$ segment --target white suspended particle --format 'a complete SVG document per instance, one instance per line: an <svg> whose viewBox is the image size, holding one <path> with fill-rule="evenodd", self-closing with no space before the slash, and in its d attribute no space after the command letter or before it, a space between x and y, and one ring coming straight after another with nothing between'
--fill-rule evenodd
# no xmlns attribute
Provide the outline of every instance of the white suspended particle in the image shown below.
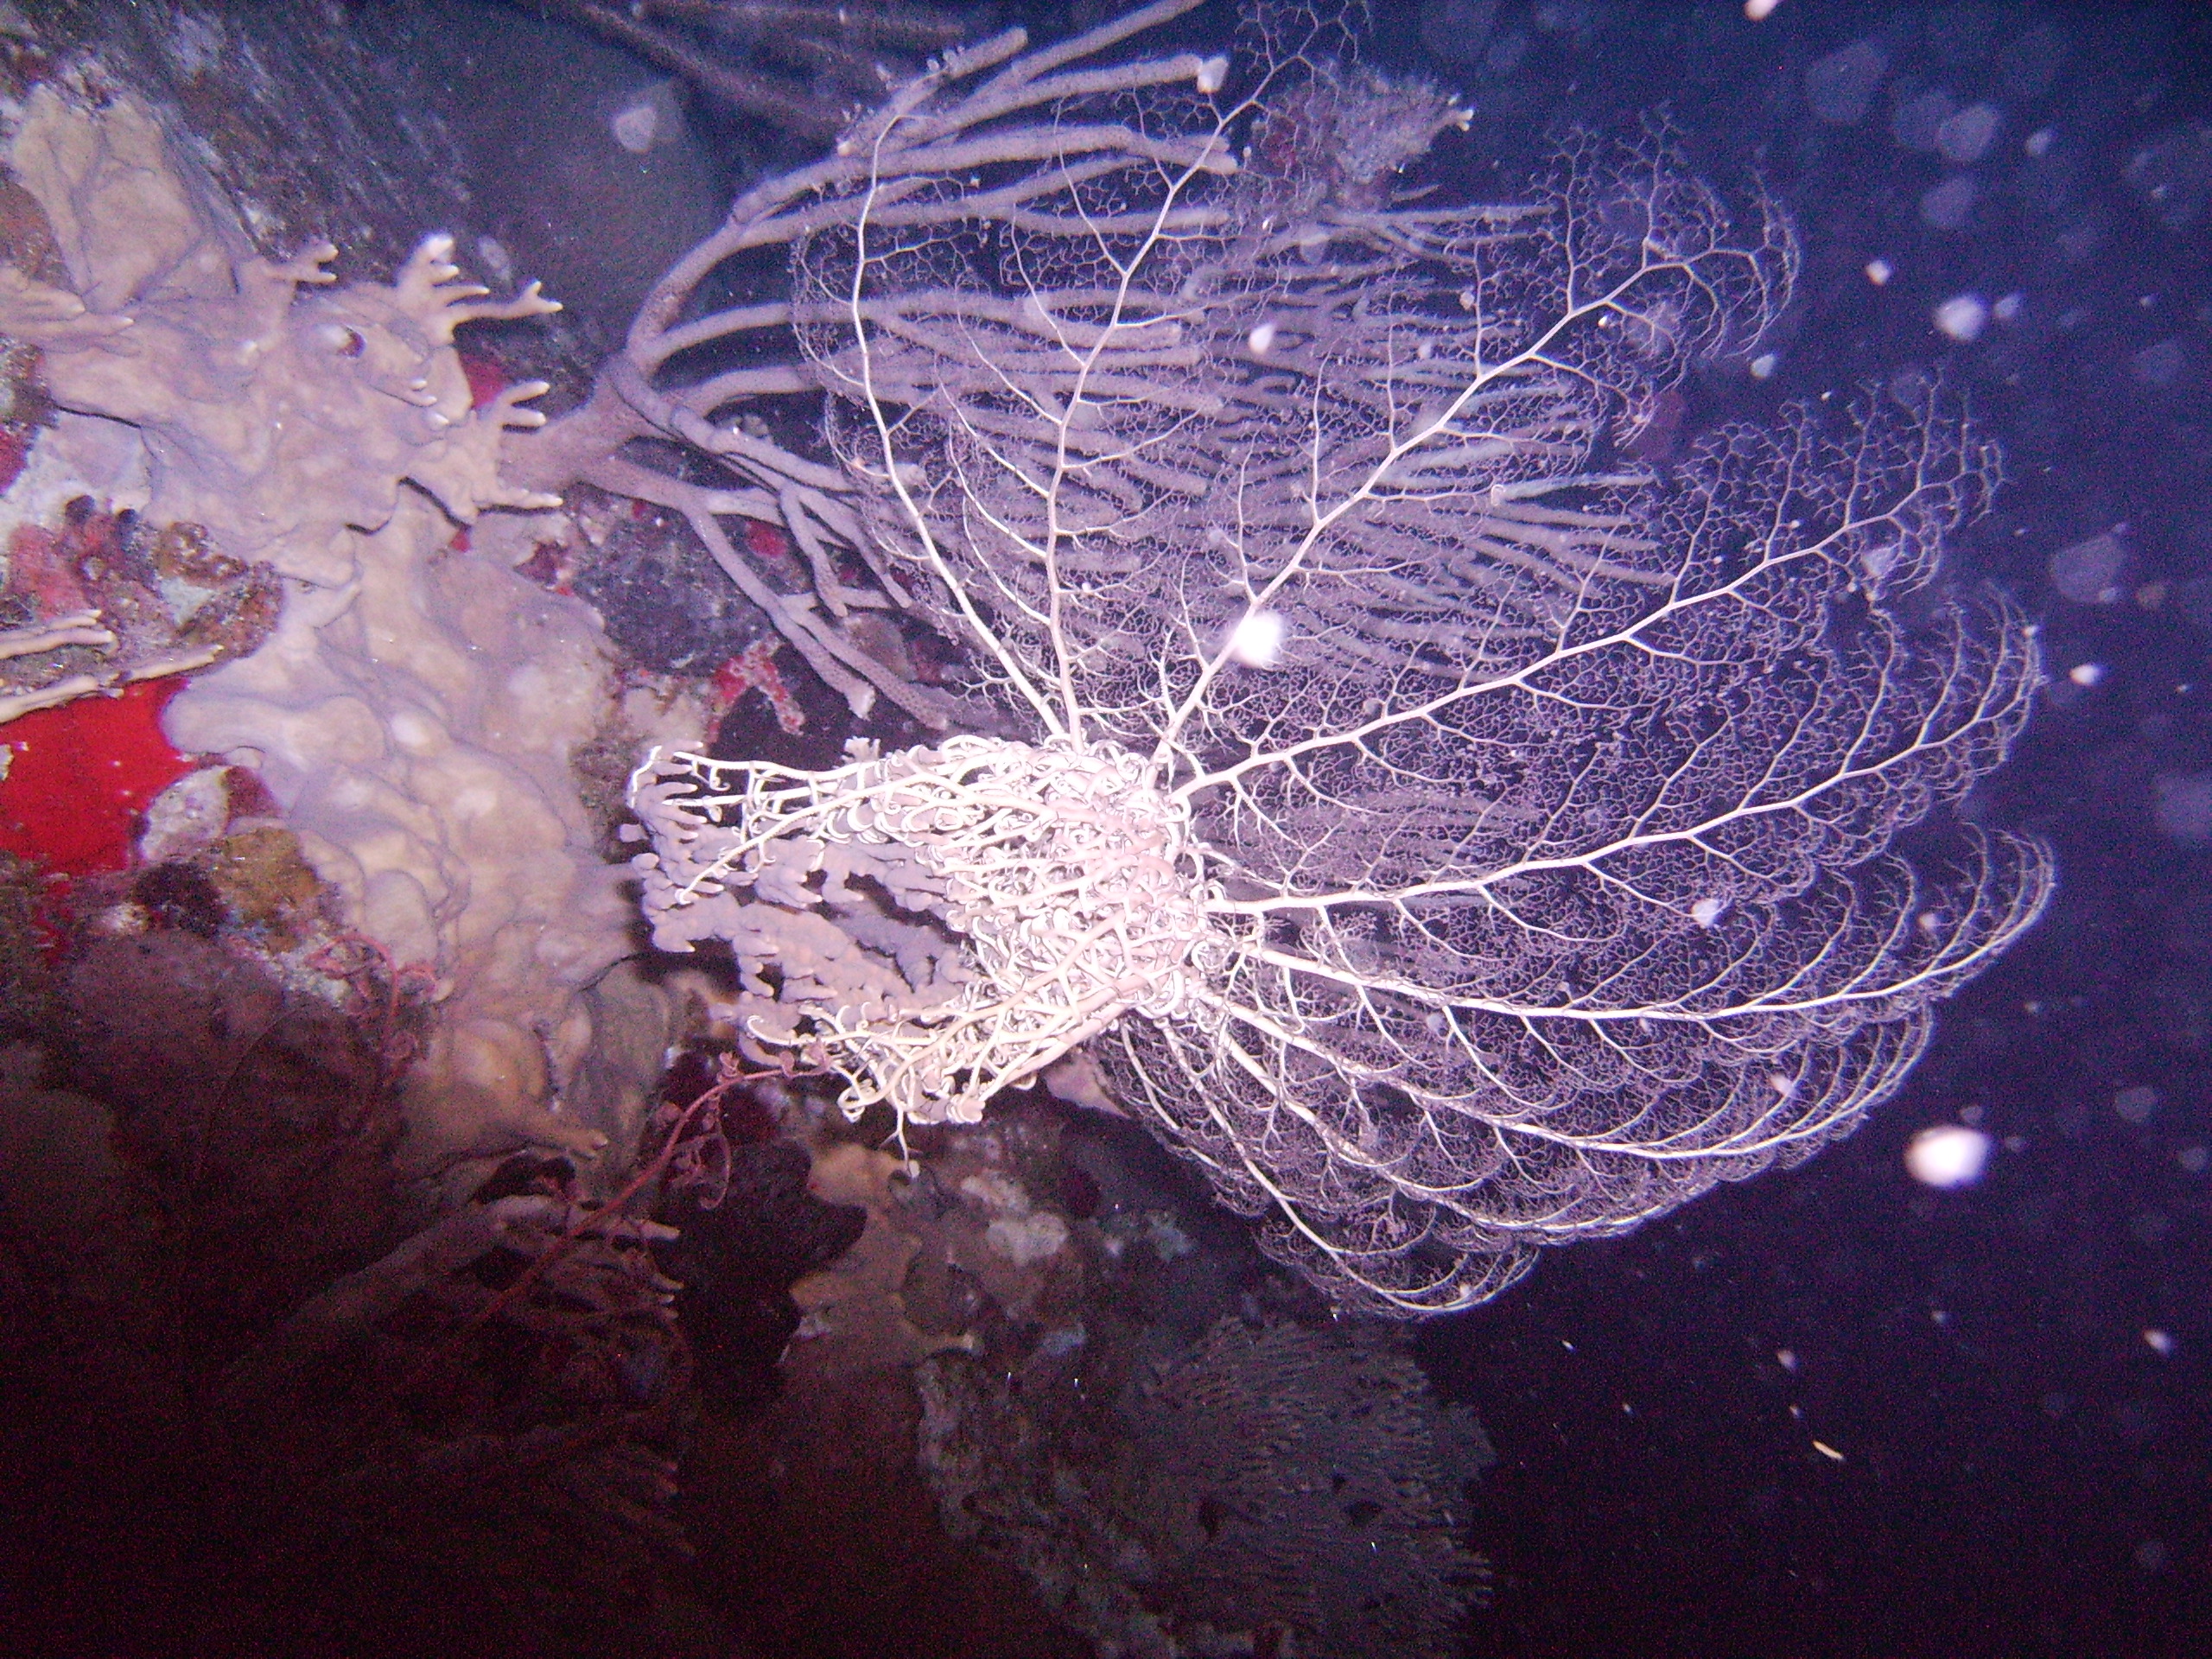
<svg viewBox="0 0 2212 1659"><path fill-rule="evenodd" d="M1866 276L1872 284L1878 287L1885 286L1895 274L1894 266L1885 259L1878 257L1870 261L1864 269Z"/></svg>
<svg viewBox="0 0 2212 1659"><path fill-rule="evenodd" d="M1700 928L1708 929L1714 925L1727 908L1726 900L1717 896L1707 896L1696 900L1691 907L1691 918Z"/></svg>
<svg viewBox="0 0 2212 1659"><path fill-rule="evenodd" d="M1280 658L1287 632L1283 620L1279 613L1262 611L1247 613L1231 628L1227 643L1227 653L1234 660L1245 665L1263 670L1273 668Z"/></svg>
<svg viewBox="0 0 2212 1659"><path fill-rule="evenodd" d="M1842 1464L1847 1460L1844 1453L1824 1442L1818 1440L1812 1440L1811 1446L1817 1452L1834 1463Z"/></svg>
<svg viewBox="0 0 2212 1659"><path fill-rule="evenodd" d="M1254 357L1264 357L1272 347L1277 334L1277 327L1273 321L1263 321L1252 329L1248 338L1248 347Z"/></svg>
<svg viewBox="0 0 2212 1659"><path fill-rule="evenodd" d="M658 89L649 89L635 97L612 117L608 126L612 136L621 149L632 155L642 156L652 150L662 136L662 114L656 94Z"/></svg>
<svg viewBox="0 0 2212 1659"><path fill-rule="evenodd" d="M1770 378L1775 372L1778 363L1778 356L1770 352L1763 353L1752 359L1749 365L1749 372L1754 379L1764 381Z"/></svg>
<svg viewBox="0 0 2212 1659"><path fill-rule="evenodd" d="M1981 1179L1992 1146L1991 1137L1983 1132L1958 1125L1936 1125L1918 1131L1905 1151L1905 1167L1913 1179L1930 1186L1950 1188L1971 1185Z"/></svg>
<svg viewBox="0 0 2212 1659"><path fill-rule="evenodd" d="M1196 90L1201 94L1210 96L1218 92L1224 85L1229 67L1229 59L1224 55L1217 55L1202 61L1198 67L1195 77Z"/></svg>
<svg viewBox="0 0 2212 1659"><path fill-rule="evenodd" d="M2176 1340L2170 1332L2158 1328L2146 1328L2141 1333L2143 1341L2152 1351L2161 1357L2170 1357L2176 1350Z"/></svg>
<svg viewBox="0 0 2212 1659"><path fill-rule="evenodd" d="M2002 116L1996 107L1986 103L1976 103L1956 111L1939 124L1936 134L1936 148L1946 161L1956 166L1971 166L1983 158L2002 125Z"/></svg>
<svg viewBox="0 0 2212 1659"><path fill-rule="evenodd" d="M2116 1115L2131 1125L2140 1127L2147 1123L2158 1111L2161 1103L2161 1095L2156 1088L2138 1084L2120 1090L2113 1098L2112 1106Z"/></svg>
<svg viewBox="0 0 2212 1659"><path fill-rule="evenodd" d="M1989 307L1978 294L1966 293L1945 300L1934 309L1933 319L1936 328L1948 338L1964 343L1970 343L1980 337L1989 321Z"/></svg>

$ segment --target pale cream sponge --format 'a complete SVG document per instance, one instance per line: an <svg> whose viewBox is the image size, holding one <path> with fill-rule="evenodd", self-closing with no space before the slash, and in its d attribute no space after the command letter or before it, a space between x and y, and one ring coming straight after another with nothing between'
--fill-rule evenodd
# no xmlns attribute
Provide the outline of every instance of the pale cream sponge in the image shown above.
<svg viewBox="0 0 2212 1659"><path fill-rule="evenodd" d="M261 651L195 678L169 704L165 727L175 747L257 767L321 877L341 895L350 922L404 964L427 965L442 995L433 1035L408 1081L409 1163L425 1170L530 1141L588 1153L632 1130L660 1051L664 1001L633 976L596 982L634 947L620 869L599 859L569 761L611 713L608 645L588 607L541 590L497 562L452 547L454 528L493 506L537 511L556 504L504 483L498 467L505 430L539 423L522 404L543 388L526 384L474 410L452 335L462 322L553 309L531 287L506 303L486 304L448 262L449 240L429 238L390 286L364 283L321 292L327 249L280 267L254 257L148 111L126 96L99 108L41 87L19 114L8 153L13 173L48 213L69 272L66 289L0 267L0 330L41 346L51 394L77 420L114 424L143 447L147 499L110 503L204 524L220 550L269 563L288 579L281 622Z"/></svg>
<svg viewBox="0 0 2212 1659"><path fill-rule="evenodd" d="M257 654L195 679L169 704L166 728L176 747L254 764L320 875L341 893L357 925L402 962L430 964L445 995L430 1046L409 1078L413 1161L484 1143L514 1128L582 1152L595 1148L600 1128L543 1112L590 1046L593 1021L575 994L630 950L631 909L616 888L623 872L598 860L569 767L570 753L598 729L609 693L605 639L590 612L475 556L446 550L452 527L427 499L407 496L384 527L360 538L359 578L342 588L295 594L274 636Z"/></svg>

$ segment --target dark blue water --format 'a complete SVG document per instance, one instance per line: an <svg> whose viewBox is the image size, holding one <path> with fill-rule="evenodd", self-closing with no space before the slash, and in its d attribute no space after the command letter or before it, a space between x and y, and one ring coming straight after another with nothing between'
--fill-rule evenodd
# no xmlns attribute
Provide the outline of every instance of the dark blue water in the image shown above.
<svg viewBox="0 0 2212 1659"><path fill-rule="evenodd" d="M1553 1253L1530 1282L1424 1338L1440 1376L1479 1404L1502 1452L1476 1528L1500 1575L1475 1651L1499 1655L2177 1655L2212 1650L2212 12L2198 6L1830 5L1793 1L1756 24L1734 4L1390 6L1383 33L1401 54L1465 87L1478 113L1465 149L1476 167L1532 151L1554 122L1617 124L1664 105L1694 156L1720 181L1755 175L1785 201L1804 241L1806 274L1769 381L1700 385L1700 409L1738 417L1917 365L1941 369L2005 444L2009 484L1954 551L1954 571L2002 584L2039 622L2054 684L2012 765L1978 793L1972 810L2049 837L2063 867L2060 899L2037 932L1946 1010L1934 1050L1897 1101L1805 1169L1719 1193L1626 1241ZM1916 1129L1963 1120L1999 1147L1978 1186L1937 1192L1908 1178L1902 1151ZM1936 308L1970 296L1990 311L1977 339L1946 336Z"/></svg>

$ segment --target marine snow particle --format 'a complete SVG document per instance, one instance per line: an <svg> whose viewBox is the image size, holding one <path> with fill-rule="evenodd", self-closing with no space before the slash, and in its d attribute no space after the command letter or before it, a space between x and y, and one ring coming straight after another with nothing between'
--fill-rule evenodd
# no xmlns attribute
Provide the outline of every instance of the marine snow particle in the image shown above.
<svg viewBox="0 0 2212 1659"><path fill-rule="evenodd" d="M2161 1357L2170 1357L2175 1351L2177 1342L2169 1332L2157 1328L2147 1328L2141 1332L2142 1338L2146 1346Z"/></svg>
<svg viewBox="0 0 2212 1659"><path fill-rule="evenodd" d="M642 156L652 149L660 128L660 111L651 92L641 94L612 116L609 125L612 135L621 149L633 155Z"/></svg>
<svg viewBox="0 0 2212 1659"><path fill-rule="evenodd" d="M1878 287L1885 286L1894 275L1894 267L1887 260L1878 257L1868 262L1865 268L1865 274L1871 283Z"/></svg>
<svg viewBox="0 0 2212 1659"><path fill-rule="evenodd" d="M1938 130L1957 108L1948 92L1933 89L1903 101L1893 112L1889 127L1893 139L1901 148L1923 152L1936 149Z"/></svg>
<svg viewBox="0 0 2212 1659"><path fill-rule="evenodd" d="M1992 1146L1991 1137L1983 1132L1957 1125L1939 1125L1923 1129L1915 1135L1906 1149L1904 1159L1908 1173L1916 1180L1931 1186L1950 1188L1971 1185L1981 1179Z"/></svg>
<svg viewBox="0 0 2212 1659"><path fill-rule="evenodd" d="M1831 125L1849 126L1861 122L1888 67L1885 55L1872 40L1860 40L1812 63L1805 73L1805 92L1808 103L1816 118Z"/></svg>
<svg viewBox="0 0 2212 1659"><path fill-rule="evenodd" d="M1711 929L1726 910L1726 901L1716 896L1707 896L1696 900L1691 907L1691 918L1700 929Z"/></svg>
<svg viewBox="0 0 2212 1659"><path fill-rule="evenodd" d="M2120 1090L2112 1102L2114 1112L2126 1122L2139 1127L2147 1122L2156 1110L2160 1102L2159 1091L2145 1085L2136 1085Z"/></svg>
<svg viewBox="0 0 2212 1659"><path fill-rule="evenodd" d="M1960 230L1967 224L1978 194L1978 187L1971 177L1961 175L1947 178L1926 191L1920 199L1919 215L1923 222L1933 229L1948 232Z"/></svg>
<svg viewBox="0 0 2212 1659"><path fill-rule="evenodd" d="M1763 353L1752 359L1748 366L1749 372L1754 379L1763 381L1770 378L1775 372L1778 363L1777 354L1770 352Z"/></svg>
<svg viewBox="0 0 2212 1659"><path fill-rule="evenodd" d="M1273 321L1263 321L1251 330L1248 338L1249 349L1254 357L1264 357L1272 347L1277 334L1277 327Z"/></svg>
<svg viewBox="0 0 2212 1659"><path fill-rule="evenodd" d="M2152 387L2171 386L2180 378L2186 363L2180 340L2170 338L2159 341L2135 353L2130 360L2130 373L2138 384Z"/></svg>
<svg viewBox="0 0 2212 1659"><path fill-rule="evenodd" d="M477 236L474 245L476 255L489 274L503 284L512 284L514 280L514 264L510 251L499 241L488 234Z"/></svg>
<svg viewBox="0 0 2212 1659"><path fill-rule="evenodd" d="M1956 111L1940 123L1936 130L1936 149L1948 162L1959 166L1968 166L1980 160L1991 146L2001 122L1999 112L1991 105L1978 103Z"/></svg>
<svg viewBox="0 0 2212 1659"><path fill-rule="evenodd" d="M1262 611L1247 613L1232 628L1226 645L1230 658L1249 666L1262 669L1273 668L1280 658L1287 631L1283 620L1279 613Z"/></svg>
<svg viewBox="0 0 2212 1659"><path fill-rule="evenodd" d="M2037 130L2029 135L2024 142L2023 147L2024 153L2032 157L2039 158L2048 154L2055 142L2055 131L2046 126Z"/></svg>
<svg viewBox="0 0 2212 1659"><path fill-rule="evenodd" d="M2130 188L2171 232L2180 233L2192 227L2212 200L2212 134L2191 123L2171 127L2130 159L2124 175Z"/></svg>
<svg viewBox="0 0 2212 1659"><path fill-rule="evenodd" d="M2063 597L2078 604L2104 606L2118 603L2125 591L2120 580L2129 556L2126 543L2117 527L2067 545L2051 555L2046 569L2053 585Z"/></svg>
<svg viewBox="0 0 2212 1659"><path fill-rule="evenodd" d="M2068 671L2067 678L2074 685L2086 689L2094 687L2102 682L2107 672L2104 665L2092 662L2086 662L2076 665Z"/></svg>
<svg viewBox="0 0 2212 1659"><path fill-rule="evenodd" d="M1945 300L1934 309L1933 317L1936 329L1951 339L1964 343L1970 343L1979 338L1989 321L1989 306L1978 294L1967 293Z"/></svg>

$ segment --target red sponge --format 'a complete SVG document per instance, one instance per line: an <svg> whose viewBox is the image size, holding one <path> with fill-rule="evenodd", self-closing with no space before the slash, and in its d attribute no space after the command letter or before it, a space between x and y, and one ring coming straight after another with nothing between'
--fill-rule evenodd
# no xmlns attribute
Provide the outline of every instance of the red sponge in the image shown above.
<svg viewBox="0 0 2212 1659"><path fill-rule="evenodd" d="M164 678L130 686L118 696L92 696L25 715L0 728L0 742L11 749L5 779L0 779L0 849L40 861L52 874L74 877L127 868L139 816L156 796L194 764L171 748L160 728L161 711L181 682Z"/></svg>

